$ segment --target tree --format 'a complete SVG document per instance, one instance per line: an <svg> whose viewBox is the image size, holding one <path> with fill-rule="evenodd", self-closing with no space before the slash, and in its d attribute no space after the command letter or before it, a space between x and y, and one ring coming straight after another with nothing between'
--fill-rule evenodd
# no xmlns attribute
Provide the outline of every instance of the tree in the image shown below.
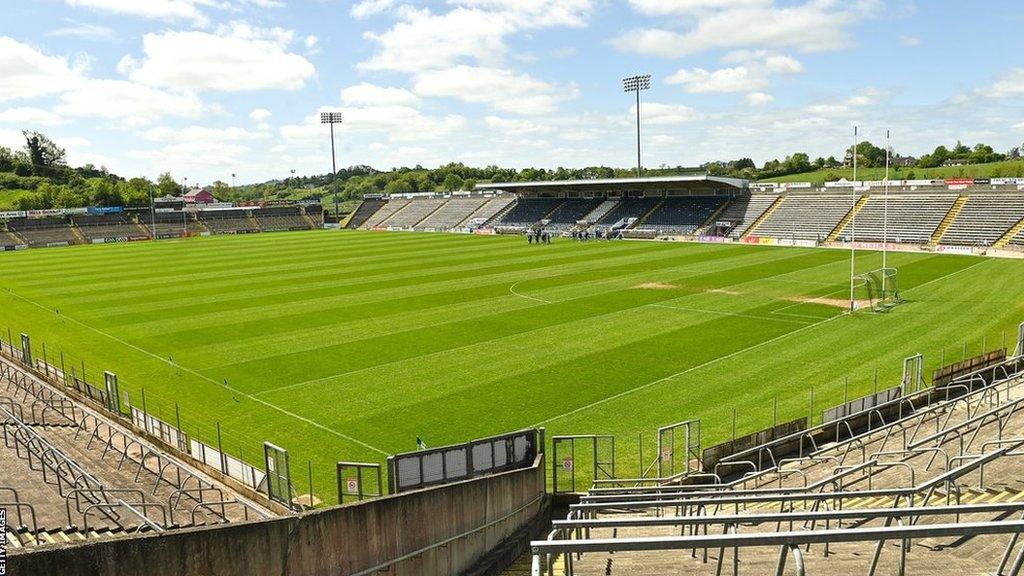
<svg viewBox="0 0 1024 576"><path fill-rule="evenodd" d="M82 207L88 204L88 197L67 186L61 186L53 201L53 208L65 209Z"/></svg>
<svg viewBox="0 0 1024 576"><path fill-rule="evenodd" d="M22 133L26 140L25 150L28 155L32 166L48 168L66 165L66 151L40 132L25 130Z"/></svg>
<svg viewBox="0 0 1024 576"><path fill-rule="evenodd" d="M124 201L119 192L109 180L101 178L90 180L89 187L89 193L93 205L107 207L124 205Z"/></svg>
<svg viewBox="0 0 1024 576"><path fill-rule="evenodd" d="M462 188L464 181L457 173L448 173L443 182L443 190L448 191L456 191Z"/></svg>
<svg viewBox="0 0 1024 576"><path fill-rule="evenodd" d="M172 177L169 173L163 173L158 178L156 186L159 195L164 196L170 195L173 196L181 194L181 187Z"/></svg>

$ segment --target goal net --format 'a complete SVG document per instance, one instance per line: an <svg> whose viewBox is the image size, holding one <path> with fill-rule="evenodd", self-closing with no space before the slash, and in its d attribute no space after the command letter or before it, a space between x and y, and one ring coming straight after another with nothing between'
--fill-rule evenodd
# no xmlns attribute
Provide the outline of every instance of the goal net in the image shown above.
<svg viewBox="0 0 1024 576"><path fill-rule="evenodd" d="M853 306L854 310L863 309L869 309L875 312L887 312L901 302L898 279L898 270L894 268L880 268L854 277L854 301Z"/></svg>

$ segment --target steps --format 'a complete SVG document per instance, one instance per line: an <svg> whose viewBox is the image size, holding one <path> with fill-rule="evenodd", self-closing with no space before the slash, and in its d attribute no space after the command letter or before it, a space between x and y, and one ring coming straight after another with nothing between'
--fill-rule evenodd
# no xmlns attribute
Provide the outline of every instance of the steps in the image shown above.
<svg viewBox="0 0 1024 576"><path fill-rule="evenodd" d="M485 221L481 226L482 227L491 226L502 218L516 206L518 201L513 199L509 204ZM468 221L474 217L471 213L468 217L458 224L458 226L463 226Z"/></svg>
<svg viewBox="0 0 1024 576"><path fill-rule="evenodd" d="M718 209L707 218L694 232L695 235L704 235L707 231L724 211L734 202L730 199L720 205Z"/></svg>
<svg viewBox="0 0 1024 576"><path fill-rule="evenodd" d="M98 540L115 538L136 533L134 529L129 531L119 527L115 528L102 527L85 531L76 527L68 527L52 529L42 529L35 532L22 528L8 527L5 534L8 550L15 550L25 548L57 544L75 543L90 540ZM139 532L147 532L152 531L147 527L143 527Z"/></svg>
<svg viewBox="0 0 1024 576"><path fill-rule="evenodd" d="M15 234L12 232L4 231L0 231L15 245L19 245L28 244L25 242Z"/></svg>
<svg viewBox="0 0 1024 576"><path fill-rule="evenodd" d="M88 241L81 231L77 226L70 226L70 229L73 235L80 244L85 244L89 243Z"/></svg>
<svg viewBox="0 0 1024 576"><path fill-rule="evenodd" d="M1005 234L998 240L993 245L994 248L1002 248L1004 247L1019 234L1024 230L1024 219L1020 219L1022 220L1015 225Z"/></svg>
<svg viewBox="0 0 1024 576"><path fill-rule="evenodd" d="M605 200L582 219L592 223L600 222L606 215L617 207L621 202L621 200Z"/></svg>
<svg viewBox="0 0 1024 576"><path fill-rule="evenodd" d="M549 220L551 216L567 203L567 200L563 200L562 202L558 204L541 218L540 220Z"/></svg>
<svg viewBox="0 0 1024 576"><path fill-rule="evenodd" d="M930 245L938 245L946 232L954 222L969 199L968 195L962 193L956 200L931 237L930 241Z"/></svg>
<svg viewBox="0 0 1024 576"><path fill-rule="evenodd" d="M870 199L870 195L861 195L851 209L843 218L831 232L826 239L827 242L834 242L848 225L852 222L856 215Z"/></svg>
<svg viewBox="0 0 1024 576"><path fill-rule="evenodd" d="M780 195L752 224L742 233L741 237L746 237L754 233L761 224L768 219L775 210L782 204L786 197Z"/></svg>
<svg viewBox="0 0 1024 576"><path fill-rule="evenodd" d="M387 223L391 220L397 215L409 208L413 201L407 201L406 204L401 207L397 210L392 213L378 223L377 223L376 227L385 227Z"/></svg>
<svg viewBox="0 0 1024 576"><path fill-rule="evenodd" d="M644 215L639 218L630 226L627 228L635 228L645 223L650 217L654 213L664 204L665 200L661 199L648 211Z"/></svg>
<svg viewBox="0 0 1024 576"><path fill-rule="evenodd" d="M307 214L303 214L303 218L309 225L311 229L316 229L320 228L312 218ZM345 218L347 219L351 218L351 213ZM340 226L344 228L344 225Z"/></svg>
<svg viewBox="0 0 1024 576"><path fill-rule="evenodd" d="M140 222L136 221L134 223L136 227L142 234L151 239L153 239L155 235L155 231L151 231L144 225Z"/></svg>
<svg viewBox="0 0 1024 576"><path fill-rule="evenodd" d="M251 225L253 230L262 231L262 229L257 219L253 216L252 212L248 212L247 219Z"/></svg>
<svg viewBox="0 0 1024 576"><path fill-rule="evenodd" d="M443 202L425 216L413 224L410 228L414 228L422 223L432 216L443 207L448 204L448 201Z"/></svg>

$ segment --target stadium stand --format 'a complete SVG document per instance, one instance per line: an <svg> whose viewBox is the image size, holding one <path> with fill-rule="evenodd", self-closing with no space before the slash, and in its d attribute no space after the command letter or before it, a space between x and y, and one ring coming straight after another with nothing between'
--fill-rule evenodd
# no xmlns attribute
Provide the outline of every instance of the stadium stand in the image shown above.
<svg viewBox="0 0 1024 576"><path fill-rule="evenodd" d="M475 197L460 198L456 197L448 200L434 212L419 222L414 228L422 230L424 229L447 230L455 227L479 209L487 202L487 198Z"/></svg>
<svg viewBox="0 0 1024 576"><path fill-rule="evenodd" d="M721 573L744 574L1017 574L1024 560L1018 536L1024 528L1024 482L1020 476L1024 426L1019 414L1024 405L1024 362L1018 357L968 373L940 386L927 386L841 413L820 425L777 436L755 436L763 440L733 449L709 469L685 472L666 478L597 481L577 504L570 504L567 519L555 521L547 539L532 541L532 573L599 576Z"/></svg>
<svg viewBox="0 0 1024 576"><path fill-rule="evenodd" d="M92 215L72 216L72 224L77 227L88 242L121 240L119 241L143 239L150 237L148 230L139 226L123 214L110 214L106 215Z"/></svg>
<svg viewBox="0 0 1024 576"><path fill-rule="evenodd" d="M748 230L745 234L805 240L824 240L838 225L851 208L851 201L849 197L828 195L799 195L791 194L762 222L754 230Z"/></svg>
<svg viewBox="0 0 1024 576"><path fill-rule="evenodd" d="M27 246L34 247L61 246L79 243L80 239L76 235L65 218L48 218L30 219L16 219L8 222L8 229L26 241Z"/></svg>
<svg viewBox="0 0 1024 576"><path fill-rule="evenodd" d="M365 199L359 205L345 227L352 229L356 229L362 227L371 216L372 216L388 202L381 199Z"/></svg>
<svg viewBox="0 0 1024 576"><path fill-rule="evenodd" d="M691 234L719 209L726 200L726 197L708 196L697 196L693 197L668 197L644 220L637 224L636 229L654 229L659 233Z"/></svg>
<svg viewBox="0 0 1024 576"><path fill-rule="evenodd" d="M181 212L158 212L138 217L149 232L157 238L165 238L180 237L185 233L192 234L206 231L205 227L201 227L187 212L184 216Z"/></svg>
<svg viewBox="0 0 1024 576"><path fill-rule="evenodd" d="M566 201L562 198L520 198L513 207L499 218L494 224L497 226L520 227L532 226L549 215Z"/></svg>
<svg viewBox="0 0 1024 576"><path fill-rule="evenodd" d="M387 201L375 212L369 217L365 221L362 227L367 228L373 228L384 225L397 213L407 206L412 201L405 199L397 199Z"/></svg>
<svg viewBox="0 0 1024 576"><path fill-rule="evenodd" d="M260 232L260 226L249 210L209 210L195 213L198 219L212 234L230 234Z"/></svg>
<svg viewBox="0 0 1024 576"><path fill-rule="evenodd" d="M719 216L716 220L731 223L731 228L721 231L727 236L738 237L758 219L778 199L777 195L759 194L736 198Z"/></svg>
<svg viewBox="0 0 1024 576"><path fill-rule="evenodd" d="M436 211L447 202L442 198L431 198L429 199L415 199L411 201L402 209L396 213L391 219L387 221L387 226L397 228L410 229L417 225L422 220Z"/></svg>
<svg viewBox="0 0 1024 576"><path fill-rule="evenodd" d="M952 194L938 195L890 195L887 202L882 194L873 194L857 213L855 220L856 225L855 232L857 240L880 242L887 238L889 242L913 244L928 244L933 234L953 205L958 196ZM847 222L838 235L846 239L855 231L851 222Z"/></svg>
<svg viewBox="0 0 1024 576"><path fill-rule="evenodd" d="M651 211L661 200L661 198L655 197L644 197L642 198L636 198L626 199L622 201L600 219L597 223L612 226L619 224L624 224L630 219L639 219Z"/></svg>
<svg viewBox="0 0 1024 576"><path fill-rule="evenodd" d="M489 200L459 223L460 226L467 226L475 223L486 224L502 215L504 211L508 210L515 200L513 196L502 196L504 197L493 198Z"/></svg>
<svg viewBox="0 0 1024 576"><path fill-rule="evenodd" d="M599 222L620 203L620 199L609 199L603 201L595 208L581 219L591 224Z"/></svg>
<svg viewBox="0 0 1024 576"><path fill-rule="evenodd" d="M157 447L127 428L7 360L0 360L0 425L4 441L0 447L0 505L11 510L6 536L9 548L17 549L116 537L143 532L162 532L178 528L269 518L272 512Z"/></svg>
<svg viewBox="0 0 1024 576"><path fill-rule="evenodd" d="M975 246L991 246L1017 223L1024 219L1024 194L972 194L952 224L941 238L941 243L948 244Z"/></svg>
<svg viewBox="0 0 1024 576"><path fill-rule="evenodd" d="M555 230L563 229L567 229L575 225L593 211L604 202L602 198L594 198L590 199L567 199L546 217L552 221L550 227Z"/></svg>
<svg viewBox="0 0 1024 576"><path fill-rule="evenodd" d="M306 219L302 209L298 207L268 207L263 209L253 212L261 230L265 232L270 231L307 230L312 228L312 222Z"/></svg>

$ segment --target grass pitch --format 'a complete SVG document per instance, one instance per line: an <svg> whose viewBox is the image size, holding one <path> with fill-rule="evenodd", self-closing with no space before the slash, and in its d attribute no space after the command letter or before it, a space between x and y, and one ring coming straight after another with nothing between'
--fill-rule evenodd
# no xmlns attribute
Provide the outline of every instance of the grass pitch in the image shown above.
<svg viewBox="0 0 1024 576"><path fill-rule="evenodd" d="M90 382L111 369L138 406L144 390L148 410L174 423L176 403L185 431L216 444L215 422L221 423L225 449L257 463L264 439L289 449L297 493L307 493L306 462L312 462L315 494L334 502L334 461L383 461L386 454L414 449L417 435L431 447L540 424L551 434L616 434L619 476L635 476L642 465L637 453L642 433L645 461L654 457L654 431L660 426L688 418L702 418L705 446L730 438L735 410L738 435L770 426L775 398L779 421L807 415L873 390L898 385L903 357L922 352L928 369L970 354L1014 340L1017 324L1024 319L1024 262L919 253L891 254L905 303L887 314L847 314L828 301L848 295L849 252L837 250L641 242L579 243L559 239L549 246L528 245L522 238L396 233L310 231L0 253L0 326L30 333L38 357L45 342L51 362L63 351L67 365L85 363ZM863 252L857 258L858 273L880 267L880 254Z"/></svg>

